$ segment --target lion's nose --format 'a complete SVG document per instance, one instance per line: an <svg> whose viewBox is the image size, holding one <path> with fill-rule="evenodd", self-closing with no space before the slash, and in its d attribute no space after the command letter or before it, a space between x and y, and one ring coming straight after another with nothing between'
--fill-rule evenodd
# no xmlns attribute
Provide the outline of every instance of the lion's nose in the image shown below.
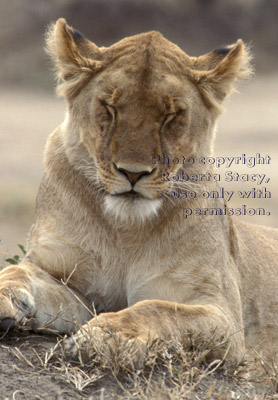
<svg viewBox="0 0 278 400"><path fill-rule="evenodd" d="M117 171L123 174L128 180L131 184L133 187L143 176L147 176L152 174L156 168L150 169L149 170L133 171L131 169L127 169L120 167L115 164L114 165Z"/></svg>

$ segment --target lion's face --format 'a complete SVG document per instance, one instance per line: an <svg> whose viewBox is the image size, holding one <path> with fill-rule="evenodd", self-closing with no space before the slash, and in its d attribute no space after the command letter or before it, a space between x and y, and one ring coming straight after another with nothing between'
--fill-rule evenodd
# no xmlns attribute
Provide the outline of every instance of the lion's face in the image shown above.
<svg viewBox="0 0 278 400"><path fill-rule="evenodd" d="M125 71L103 72L83 89L82 93L73 103L72 114L78 114L80 138L89 154L93 157L97 170L98 184L105 190L105 208L119 215L136 215L142 218L155 214L162 203L162 199L166 196L173 182L163 179L163 173L167 172L172 173L176 172L180 165L161 162L163 156L171 160L176 156L194 157L202 142L207 142L208 129L211 125L210 117L200 97L198 91L190 81L165 73L157 73L155 68L149 70L149 83L140 79L140 63L138 69L129 73ZM197 118L196 110L201 111L203 116ZM197 128L201 125L206 128L201 131Z"/></svg>
<svg viewBox="0 0 278 400"><path fill-rule="evenodd" d="M208 86L210 79L219 85L220 77L215 77L216 69L230 53L237 53L243 44L238 44L226 50L224 55L217 52L198 58L191 58L155 31L125 39L108 48L98 48L67 26L63 20L59 20L50 36L49 47L56 57L64 83L62 89L69 101L70 125L66 128L77 136L87 152L86 161L94 167L85 169L88 177L90 173L104 196L104 210L124 220L143 219L156 215L163 202L168 198L173 182L162 178L166 171L171 175L187 165L170 162L173 158L182 156L188 159L210 154L215 119L219 112L220 103L230 89L231 71L229 80L219 87ZM221 74L225 75L225 64ZM232 62L227 59L227 64Z"/></svg>

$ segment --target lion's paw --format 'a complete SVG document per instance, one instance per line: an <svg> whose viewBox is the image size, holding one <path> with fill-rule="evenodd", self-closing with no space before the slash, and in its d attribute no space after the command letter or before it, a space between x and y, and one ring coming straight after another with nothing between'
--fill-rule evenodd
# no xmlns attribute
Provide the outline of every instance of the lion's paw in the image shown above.
<svg viewBox="0 0 278 400"><path fill-rule="evenodd" d="M4 286L4 284L0 289L0 331L7 331L11 329L22 321L24 317L29 317L34 313L35 305L33 296L25 288L21 288L13 285Z"/></svg>
<svg viewBox="0 0 278 400"><path fill-rule="evenodd" d="M71 360L76 360L84 364L93 358L101 359L101 362L110 364L109 360L116 359L123 364L137 366L135 367L141 369L146 352L146 342L138 338L127 338L118 331L117 333L110 329L109 330L98 326L91 326L88 331L88 324L83 327L74 335L66 340L64 346L64 351L67 358Z"/></svg>

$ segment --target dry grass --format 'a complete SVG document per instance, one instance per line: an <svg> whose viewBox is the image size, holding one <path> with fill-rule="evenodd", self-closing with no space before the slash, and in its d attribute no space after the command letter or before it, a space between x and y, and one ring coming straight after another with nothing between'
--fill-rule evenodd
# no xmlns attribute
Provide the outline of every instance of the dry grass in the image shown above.
<svg viewBox="0 0 278 400"><path fill-rule="evenodd" d="M263 400L278 399L278 366L277 362L266 360L254 349L252 361L244 361L238 365L231 365L226 362L226 357L229 347L222 359L212 360L211 354L223 354L220 350L228 347L225 341L213 334L208 342L200 335L186 334L182 342L174 338L167 340L162 339L150 340L144 348L138 346L136 342L125 340L113 331L106 328L103 335L96 336L96 331L86 330L78 325L76 331L81 329L84 339L78 342L79 348L77 357L73 360L65 350L66 336L58 338L57 343L45 351L41 346L40 340L36 346L28 344L28 338L31 340L29 320L25 319L24 324L19 327L19 336L24 336L27 352L23 346L12 346L8 349L21 364L15 367L17 372L26 375L46 375L58 377L65 386L70 387L71 393L76 393L76 399L102 400L114 398L121 400L130 399L147 400L151 399L168 400L189 400L210 399L227 400L236 399ZM64 400L68 399L61 392L56 395L56 400ZM53 334L46 324L40 330ZM40 399L40 387L35 398ZM18 396L20 391L16 391L13 395ZM39 340L41 335L33 335ZM141 355L138 359L138 350Z"/></svg>
<svg viewBox="0 0 278 400"><path fill-rule="evenodd" d="M137 341L127 341L110 329L103 329L103 334L96 335L96 331L77 326L75 330L80 330L85 338L78 342L72 337L78 347L77 357L73 360L65 350L67 337L58 338L57 343L47 351L42 352L40 346L29 348L28 352L17 346L10 347L9 350L17 360L21 360L21 367L16 366L17 372L22 374L39 374L46 373L57 376L63 382L79 395L90 400L97 399L101 400L115 398L121 400L130 399L147 400L151 399L168 400L185 400L212 399L225 400L236 399L263 400L278 399L278 360L266 360L254 349L248 359L238 365L231 365L226 362L226 358L229 348L224 340L214 335L208 340L204 340L201 334L197 336L192 333L185 335L182 342L174 338L150 340L146 346L138 346ZM17 327L20 336L30 337L30 320L25 318L22 325ZM48 327L58 315L38 329L39 333L58 334ZM223 349L227 349L222 359L212 359L211 354L223 354ZM56 400L64 400L68 398L57 392ZM14 398L24 391L16 390L14 394ZM42 399L38 387L37 399ZM6 336L7 332L2 334L0 340Z"/></svg>
<svg viewBox="0 0 278 400"><path fill-rule="evenodd" d="M90 347L90 358L84 357L84 352L80 351L78 361L70 361L64 351L64 345L65 339L60 339L55 346L42 357L34 348L33 350L38 360L37 367L17 348L11 349L16 357L27 363L29 367L45 370L58 374L68 384L73 386L76 391L83 394L84 398L95 399L105 399L116 398L121 400L128 399L137 399L141 400L154 399L168 400L207 399L227 400L232 399L248 399L257 400L278 399L278 373L277 366L267 363L261 358L259 359L265 370L265 374L251 377L252 365L245 363L228 368L224 360L208 361L208 356L212 349L225 345L212 337L210 343L206 342L200 337L189 335L183 343L173 339L167 341L159 339L148 343L140 368L134 362L134 353L138 349L111 332L111 340L105 340L94 345L94 337L88 338ZM65 399L61 393L59 400ZM188 337L190 341L190 346L188 346Z"/></svg>

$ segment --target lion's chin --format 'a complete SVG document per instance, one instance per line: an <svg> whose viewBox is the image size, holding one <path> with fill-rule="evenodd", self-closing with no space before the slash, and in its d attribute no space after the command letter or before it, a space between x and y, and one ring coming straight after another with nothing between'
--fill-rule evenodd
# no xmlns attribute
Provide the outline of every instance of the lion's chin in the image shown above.
<svg viewBox="0 0 278 400"><path fill-rule="evenodd" d="M113 195L109 194L105 196L104 203L104 213L122 222L127 223L142 223L149 219L155 217L158 213L158 211L162 204L162 199L151 199L143 198L142 196L138 197L131 196Z"/></svg>

